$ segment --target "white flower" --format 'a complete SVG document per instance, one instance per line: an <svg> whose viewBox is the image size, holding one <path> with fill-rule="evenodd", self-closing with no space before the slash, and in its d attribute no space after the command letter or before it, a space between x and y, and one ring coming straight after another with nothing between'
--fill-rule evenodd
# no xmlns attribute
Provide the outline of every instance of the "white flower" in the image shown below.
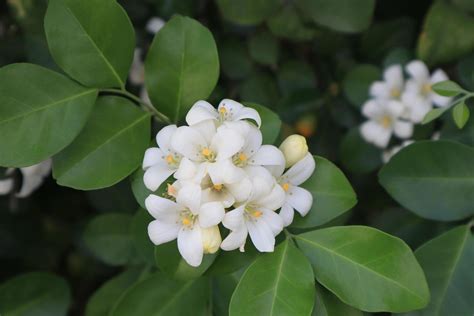
<svg viewBox="0 0 474 316"><path fill-rule="evenodd" d="M146 29L149 33L154 34L155 34L164 26L166 22L162 19L158 17L153 17L147 22L146 27Z"/></svg>
<svg viewBox="0 0 474 316"><path fill-rule="evenodd" d="M173 150L171 146L171 139L178 129L176 125L169 125L159 131L156 136L156 141L159 147L153 147L146 150L142 166L145 171L144 178L144 183L147 188L152 191L156 191L165 180L178 170L183 156Z"/></svg>
<svg viewBox="0 0 474 316"><path fill-rule="evenodd" d="M306 142L306 138L300 135L294 134L287 137L282 143L279 148L282 152L284 156L286 162L285 167L288 168L292 166L306 156L308 152L308 147Z"/></svg>
<svg viewBox="0 0 474 316"><path fill-rule="evenodd" d="M279 234L283 228L283 221L279 215L274 212L281 207L285 199L285 193L281 187L277 184L272 176L264 169L258 169L260 173L252 178L252 194L248 201L245 202L226 214L223 220L223 225L231 231L221 244L222 250L233 250L239 248L243 252L248 233L256 248L262 252L273 252L275 244L275 236Z"/></svg>
<svg viewBox="0 0 474 316"><path fill-rule="evenodd" d="M217 252L220 247L222 241L219 229L217 225L207 228L203 228L201 229L203 248L205 254L212 254L216 252Z"/></svg>
<svg viewBox="0 0 474 316"><path fill-rule="evenodd" d="M277 177L277 181L286 193L285 201L279 214L282 218L285 226L291 225L294 217L294 210L298 211L301 216L305 216L310 210L313 202L313 197L311 193L305 189L298 186L300 185L310 178L314 171L315 167L315 162L313 156L308 152L306 156L295 164L282 175Z"/></svg>
<svg viewBox="0 0 474 316"><path fill-rule="evenodd" d="M402 143L402 144L395 146L392 147L382 152L382 161L385 163L389 162L392 157L396 154L402 149L407 146L413 143L415 141L411 140L407 140L403 142Z"/></svg>
<svg viewBox="0 0 474 316"><path fill-rule="evenodd" d="M5 178L0 180L0 195L2 195L9 194L13 189L14 183L13 179L9 178Z"/></svg>
<svg viewBox="0 0 474 316"><path fill-rule="evenodd" d="M385 70L383 75L384 81L375 81L370 87L370 95L377 99L397 99L401 97L403 90L404 86L404 82L403 71L401 65L392 65Z"/></svg>
<svg viewBox="0 0 474 316"><path fill-rule="evenodd" d="M369 120L362 124L360 128L361 134L365 140L379 147L384 148L388 145L392 134L394 134L400 138L409 138L413 133L413 123L405 121L400 118L404 110L404 105L400 102L392 100L369 100L363 105L362 112Z"/></svg>
<svg viewBox="0 0 474 316"><path fill-rule="evenodd" d="M48 159L42 162L31 166L20 168L19 169L22 175L22 184L19 192L15 193L15 197L24 198L28 196L40 187L46 177L50 174L52 165L52 159ZM14 186L14 182L12 178L7 178L0 181L0 194L7 194L12 192ZM8 169L6 173L7 176L12 174L15 169Z"/></svg>
<svg viewBox="0 0 474 316"><path fill-rule="evenodd" d="M186 116L186 122L191 126L206 120L213 120L220 123L227 121L232 122L248 119L255 121L259 128L261 124L261 120L260 116L256 110L252 108L243 106L243 105L235 101L229 99L225 99L220 102L217 111L212 105L205 101L199 101L195 103Z"/></svg>
<svg viewBox="0 0 474 316"><path fill-rule="evenodd" d="M201 194L201 188L197 185L188 184L180 189L176 198L176 202L154 195L150 195L145 201L146 208L155 219L148 225L148 233L150 238L155 245L162 244L173 240L177 238L179 252L189 265L194 266L198 266L201 264L204 251L202 236L202 228L208 228L219 224L224 216L225 212L223 205L219 202L212 202L202 203Z"/></svg>
<svg viewBox="0 0 474 316"><path fill-rule="evenodd" d="M129 78L130 82L135 85L143 85L145 80L145 72L144 65L142 59L142 49L137 47L134 51L134 55L133 60L130 71Z"/></svg>
<svg viewBox="0 0 474 316"><path fill-rule="evenodd" d="M448 78L444 71L440 69L436 70L431 76L426 65L422 61L416 60L406 65L406 70L411 78L407 81L405 90L408 94L420 96L421 100L431 107L433 105L441 107L447 106L450 102L452 98L438 95L431 88L433 84L443 81L448 80Z"/></svg>

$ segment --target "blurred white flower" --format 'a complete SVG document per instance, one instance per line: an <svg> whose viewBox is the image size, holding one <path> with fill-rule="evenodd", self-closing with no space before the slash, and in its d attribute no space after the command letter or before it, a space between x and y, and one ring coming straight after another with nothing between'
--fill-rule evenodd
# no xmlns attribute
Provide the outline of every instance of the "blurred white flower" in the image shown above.
<svg viewBox="0 0 474 316"><path fill-rule="evenodd" d="M28 196L40 187L46 177L50 174L52 165L52 159L48 159L42 162L31 166L20 168L19 169L22 175L22 183L21 187L19 191L15 193L15 197L24 198ZM14 183L13 179L9 178L4 179L0 180L0 194L6 194L11 193L13 189ZM8 169L6 173L7 176L13 173L14 169Z"/></svg>
<svg viewBox="0 0 474 316"><path fill-rule="evenodd" d="M166 22L162 19L158 17L153 17L147 22L146 27L146 29L149 33L154 34L155 34L164 26Z"/></svg>
<svg viewBox="0 0 474 316"><path fill-rule="evenodd" d="M397 99L401 97L404 87L404 83L403 70L401 65L392 65L387 68L384 72L383 77L383 81L374 81L370 87L370 95L377 99Z"/></svg>
<svg viewBox="0 0 474 316"><path fill-rule="evenodd" d="M375 145L381 148L385 148L389 143L390 139L393 133L400 138L408 138L412 136L413 132L413 123L400 119L404 109L403 103L392 100L369 100L363 105L362 112L369 120L363 123L360 128L361 134L366 141Z"/></svg>

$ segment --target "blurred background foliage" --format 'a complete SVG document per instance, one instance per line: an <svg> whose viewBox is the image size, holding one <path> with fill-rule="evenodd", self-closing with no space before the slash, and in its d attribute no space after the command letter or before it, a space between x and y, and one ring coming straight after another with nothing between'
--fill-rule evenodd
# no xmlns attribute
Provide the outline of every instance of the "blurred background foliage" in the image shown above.
<svg viewBox="0 0 474 316"><path fill-rule="evenodd" d="M455 224L426 220L400 208L377 182L377 171L382 164L380 150L364 142L356 129L361 121L360 108L367 98L369 84L380 77L385 66L420 58L432 67L442 67L450 77L468 89L474 89L474 2L470 0L357 0L261 0L121 0L135 27L138 47L147 50L154 36L144 28L151 17L160 17L166 21L174 14L191 16L209 28L215 37L219 53L221 73L219 83L211 97L211 103L217 104L223 97L265 105L278 113L283 122L280 139L294 132L308 137L312 153L328 158L342 168L357 192L359 203L352 211L330 224L354 223L371 225L404 239L413 249ZM49 181L29 199L18 199L12 196L0 196L0 282L24 271L46 269L65 277L71 285L73 300L71 315L82 315L87 301L100 284L120 271L120 265L137 257L130 250L131 236L141 222L131 216L139 209L127 180L107 189L83 192L61 187ZM15 62L28 61L60 71L49 56L43 28L46 0L5 0L0 2L0 66ZM87 224L98 214L110 214L121 231L108 235L122 248L99 259L94 254L94 241L82 237ZM444 124L419 126L416 131L416 139L429 139L435 130L441 129L441 137L474 146L474 115L463 130L456 129L449 117ZM90 236L94 234L93 224L87 226ZM140 87L130 87L138 93Z"/></svg>

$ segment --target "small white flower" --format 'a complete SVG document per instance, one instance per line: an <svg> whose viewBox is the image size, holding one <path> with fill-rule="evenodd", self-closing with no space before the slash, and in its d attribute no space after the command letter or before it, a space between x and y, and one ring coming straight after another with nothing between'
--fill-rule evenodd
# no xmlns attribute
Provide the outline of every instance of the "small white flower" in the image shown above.
<svg viewBox="0 0 474 316"><path fill-rule="evenodd" d="M437 70L431 75L426 65L422 61L416 60L406 65L406 70L411 78L407 81L405 89L406 93L419 96L421 100L430 106L434 105L440 107L448 106L452 98L438 95L431 88L433 84L443 81L448 80L446 73L440 69Z"/></svg>
<svg viewBox="0 0 474 316"><path fill-rule="evenodd" d="M285 193L270 174L262 168L257 170L261 173L252 178L252 194L249 200L227 213L222 221L223 225L231 231L221 244L221 249L230 251L239 248L243 251L248 234L253 243L258 250L262 252L273 252L275 244L275 236L279 234L283 228L283 219L274 211L282 206L285 199Z"/></svg>
<svg viewBox="0 0 474 316"><path fill-rule="evenodd" d="M206 120L213 120L219 123L226 122L224 121L233 122L248 119L255 121L259 128L261 124L261 120L260 116L256 110L252 108L243 106L243 105L235 101L229 99L225 99L220 102L217 111L212 105L205 101L199 101L195 103L186 116L186 122L191 126Z"/></svg>
<svg viewBox="0 0 474 316"><path fill-rule="evenodd" d="M278 176L277 181L286 193L285 201L279 214L282 218L285 226L291 225L294 217L294 210L298 211L301 216L305 216L310 210L313 202L313 197L311 193L305 189L298 186L300 185L310 178L314 171L315 167L315 162L313 157L309 152L307 155L295 164L282 175Z"/></svg>
<svg viewBox="0 0 474 316"><path fill-rule="evenodd" d="M412 136L413 132L413 123L405 121L400 118L404 110L404 105L400 102L392 100L369 100L363 105L362 112L369 120L362 124L360 128L361 134L365 140L379 147L384 148L388 145L392 134L394 134L400 138L408 138Z"/></svg>
<svg viewBox="0 0 474 316"><path fill-rule="evenodd" d="M145 72L144 65L142 59L142 49L137 47L134 51L134 55L133 60L130 71L129 78L130 82L135 85L140 86L144 84L145 78Z"/></svg>
<svg viewBox="0 0 474 316"><path fill-rule="evenodd" d="M377 99L399 99L401 96L403 91L404 85L403 69L402 69L401 65L392 65L385 70L383 75L384 81L375 81L370 87L370 95Z"/></svg>
<svg viewBox="0 0 474 316"><path fill-rule="evenodd" d="M207 254L212 254L216 252L217 252L220 247L222 240L221 235L219 229L217 225L206 228L201 228L202 240L204 253Z"/></svg>
<svg viewBox="0 0 474 316"><path fill-rule="evenodd" d="M279 148L282 152L284 156L286 162L285 167L288 168L292 166L306 156L308 152L308 147L306 142L306 138L300 135L294 134L287 137L282 143Z"/></svg>
<svg viewBox="0 0 474 316"><path fill-rule="evenodd" d="M146 27L146 29L149 33L154 34L155 34L164 26L166 22L162 19L158 17L153 17L147 22Z"/></svg>
<svg viewBox="0 0 474 316"><path fill-rule="evenodd" d="M159 131L156 136L156 141L159 147L153 147L146 150L142 166L145 171L144 178L144 183L147 188L152 191L156 191L163 182L174 173L177 171L181 164L182 156L171 148L171 139L178 129L176 125L169 125Z"/></svg>
<svg viewBox="0 0 474 316"><path fill-rule="evenodd" d="M385 163L389 162L392 157L396 154L402 149L407 146L413 143L415 141L411 140L407 140L403 142L402 143L402 144L395 146L392 147L382 152L382 161Z"/></svg>
<svg viewBox="0 0 474 316"><path fill-rule="evenodd" d="M148 233L150 238L155 245L159 245L173 240L177 238L179 252L189 265L197 267L201 264L204 251L202 235L202 228L208 228L219 224L224 216L225 212L223 205L219 202L212 202L202 203L201 192L201 188L197 185L188 184L182 187L179 191L176 198L176 202L155 195L151 195L144 201L148 212L156 219L148 225Z"/></svg>

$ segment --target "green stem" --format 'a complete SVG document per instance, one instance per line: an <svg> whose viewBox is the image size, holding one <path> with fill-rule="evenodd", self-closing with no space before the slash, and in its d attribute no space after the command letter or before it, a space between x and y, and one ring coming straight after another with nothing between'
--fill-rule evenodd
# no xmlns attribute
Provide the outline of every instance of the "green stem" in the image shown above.
<svg viewBox="0 0 474 316"><path fill-rule="evenodd" d="M140 105L145 111L149 112L159 121L163 123L171 124L171 120L165 115L157 110L154 106L146 102L129 92L125 90L113 89L101 89L100 92L108 93L122 96L131 100Z"/></svg>

